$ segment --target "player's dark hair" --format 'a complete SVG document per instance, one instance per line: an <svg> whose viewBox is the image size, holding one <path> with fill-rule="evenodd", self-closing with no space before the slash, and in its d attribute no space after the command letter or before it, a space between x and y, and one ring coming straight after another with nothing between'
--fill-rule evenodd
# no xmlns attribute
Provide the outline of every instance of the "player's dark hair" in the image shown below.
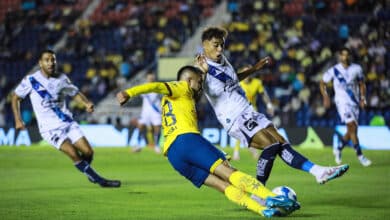
<svg viewBox="0 0 390 220"><path fill-rule="evenodd" d="M181 67L178 71L177 76L177 80L179 81L184 73L189 71L199 75L202 75L203 74L202 70L201 70L198 68L194 66L188 65Z"/></svg>
<svg viewBox="0 0 390 220"><path fill-rule="evenodd" d="M347 51L349 55L353 55L351 54L351 50L347 47L343 47L340 49L340 53L344 51Z"/></svg>
<svg viewBox="0 0 390 220"><path fill-rule="evenodd" d="M50 49L46 49L42 51L41 51L39 55L39 59L41 59L44 54L47 53L54 54L56 53L52 50Z"/></svg>
<svg viewBox="0 0 390 220"><path fill-rule="evenodd" d="M227 30L221 27L208 27L202 32L202 36L201 39L203 43L206 40L211 40L214 36L214 38L221 39L226 38L228 34Z"/></svg>

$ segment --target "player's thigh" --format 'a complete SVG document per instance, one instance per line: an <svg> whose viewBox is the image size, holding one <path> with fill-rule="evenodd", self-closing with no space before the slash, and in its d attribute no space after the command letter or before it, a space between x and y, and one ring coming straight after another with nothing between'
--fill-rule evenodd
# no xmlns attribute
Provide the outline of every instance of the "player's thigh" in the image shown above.
<svg viewBox="0 0 390 220"><path fill-rule="evenodd" d="M183 152L179 150L175 147L171 147L168 151L167 157L171 165L174 169L197 187L201 187L210 173L207 171L196 166L196 165L189 163L191 162L186 161L186 157L183 153Z"/></svg>
<svg viewBox="0 0 390 220"><path fill-rule="evenodd" d="M350 133L356 133L357 131L357 126L358 128L357 123L356 121L352 121L347 123L346 124L347 128L347 132Z"/></svg>
<svg viewBox="0 0 390 220"><path fill-rule="evenodd" d="M72 123L72 124L68 130L67 134L68 138L70 141L74 146L74 147L85 155L92 155L93 153L92 147L86 138L84 134L77 123Z"/></svg>
<svg viewBox="0 0 390 220"><path fill-rule="evenodd" d="M72 159L72 161L77 162L81 160L81 159L77 151L71 142L67 139L61 144L60 149L60 150Z"/></svg>
<svg viewBox="0 0 390 220"><path fill-rule="evenodd" d="M219 165L223 163L226 159L223 153L200 135L198 134L182 134L184 135L179 135L176 139L171 145L168 151L168 158L173 167L180 173L199 187L204 181L208 174L214 172L215 168Z"/></svg>
<svg viewBox="0 0 390 220"><path fill-rule="evenodd" d="M272 126L268 126L265 130L269 133L274 137L276 138L279 143L283 143L282 144L287 142L286 140L273 125Z"/></svg>
<svg viewBox="0 0 390 220"><path fill-rule="evenodd" d="M262 129L255 134L252 139L251 144L250 146L255 148L258 149L263 149L267 147L268 146L275 145L273 144L279 143L278 138L273 135L271 134L273 133L268 132L267 129Z"/></svg>

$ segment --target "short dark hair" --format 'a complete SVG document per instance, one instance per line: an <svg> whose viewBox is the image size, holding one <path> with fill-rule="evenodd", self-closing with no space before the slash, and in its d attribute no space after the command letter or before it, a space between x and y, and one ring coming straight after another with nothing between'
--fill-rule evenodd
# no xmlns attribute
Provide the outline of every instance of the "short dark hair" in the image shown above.
<svg viewBox="0 0 390 220"><path fill-rule="evenodd" d="M56 53L52 50L50 49L46 49L42 51L41 51L39 55L39 59L41 59L44 54L47 53L54 54Z"/></svg>
<svg viewBox="0 0 390 220"><path fill-rule="evenodd" d="M178 70L177 75L177 81L179 81L184 73L189 71L194 73L198 75L202 75L203 74L202 70L201 70L198 68L194 66L188 65L182 67Z"/></svg>
<svg viewBox="0 0 390 220"><path fill-rule="evenodd" d="M227 30L221 27L208 27L202 32L202 36L201 39L203 43L206 40L210 40L214 37L215 38L221 39L226 38L228 34Z"/></svg>
<svg viewBox="0 0 390 220"><path fill-rule="evenodd" d="M351 54L351 50L347 47L343 47L340 49L340 53L344 51L347 51L350 56Z"/></svg>

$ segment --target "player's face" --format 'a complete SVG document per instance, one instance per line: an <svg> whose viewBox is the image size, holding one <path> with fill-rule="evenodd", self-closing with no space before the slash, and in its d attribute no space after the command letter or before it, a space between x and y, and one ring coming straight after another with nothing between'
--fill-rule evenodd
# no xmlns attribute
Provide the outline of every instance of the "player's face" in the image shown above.
<svg viewBox="0 0 390 220"><path fill-rule="evenodd" d="M202 94L202 86L203 80L201 76L195 73L191 72L188 72L182 76L181 80L187 81L194 92L194 98L197 102L201 96Z"/></svg>
<svg viewBox="0 0 390 220"><path fill-rule="evenodd" d="M41 69L44 73L45 74L49 76L54 75L56 70L56 58L54 54L48 53L44 53L39 61L39 65Z"/></svg>
<svg viewBox="0 0 390 220"><path fill-rule="evenodd" d="M202 95L202 90L203 92L202 86L203 80L201 76L196 74L192 74L193 76L193 77L190 81L190 85L192 89L193 87L194 93L194 98L196 102L199 101Z"/></svg>
<svg viewBox="0 0 390 220"><path fill-rule="evenodd" d="M221 60L224 49L225 41L223 38L215 38L214 36L211 40L207 40L203 41L202 46L203 46L204 54L208 59L210 59L215 62L219 62Z"/></svg>
<svg viewBox="0 0 390 220"><path fill-rule="evenodd" d="M195 91L200 91L202 88L202 77L196 74L191 73L188 81L189 83L191 88Z"/></svg>
<svg viewBox="0 0 390 220"><path fill-rule="evenodd" d="M349 64L350 62L350 55L348 51L344 50L343 49L340 53L340 62L345 64Z"/></svg>

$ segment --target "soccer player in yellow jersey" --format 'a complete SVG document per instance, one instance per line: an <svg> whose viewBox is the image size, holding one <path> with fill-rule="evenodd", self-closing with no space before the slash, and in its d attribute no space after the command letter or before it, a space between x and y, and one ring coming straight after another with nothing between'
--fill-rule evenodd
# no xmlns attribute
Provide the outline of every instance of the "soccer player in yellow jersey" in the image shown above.
<svg viewBox="0 0 390 220"><path fill-rule="evenodd" d="M262 97L262 99L267 108L267 113L271 116L275 115L274 114L274 109L271 101L266 90L264 88L262 81L252 75L251 75L246 78L240 82L240 85L244 91L246 96L248 100L256 111L257 111L257 96L259 93ZM239 153L241 142L238 140L235 145L232 159L234 160L238 160L240 159L240 155ZM259 155L259 153L257 149L251 147L247 148L250 150L252 154L255 159L258 159ZM252 67L249 65L244 67L238 72L242 72L247 70Z"/></svg>
<svg viewBox="0 0 390 220"><path fill-rule="evenodd" d="M197 124L197 115L195 105L196 100L198 100L202 92L202 71L194 66L184 66L178 72L178 81L168 82L164 83L160 82L148 83L130 88L117 94L117 100L121 105L128 101L129 99L139 95L152 92L159 93L164 95L161 102L162 108L162 119L163 133L165 140L163 152L168 159L173 168L199 188L204 184L221 192L231 201L263 216L269 217L285 215L289 214L300 207L298 203L283 196L278 196L273 193L253 177L232 168L227 161L223 153L200 135ZM248 193L253 193L266 200L265 206L261 205L249 197Z"/></svg>

